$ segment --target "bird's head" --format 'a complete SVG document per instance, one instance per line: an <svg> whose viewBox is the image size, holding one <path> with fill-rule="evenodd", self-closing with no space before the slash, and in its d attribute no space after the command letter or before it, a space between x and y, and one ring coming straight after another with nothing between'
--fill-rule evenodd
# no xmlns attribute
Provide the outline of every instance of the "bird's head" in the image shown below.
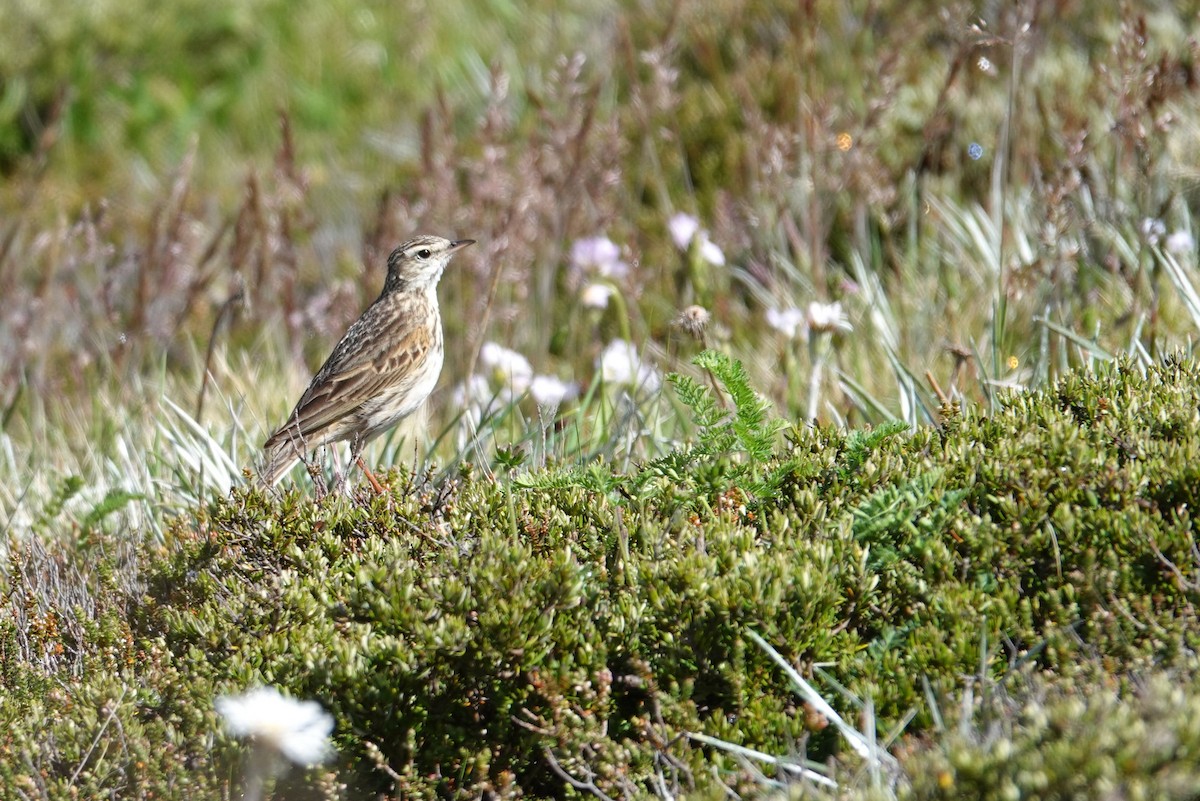
<svg viewBox="0 0 1200 801"><path fill-rule="evenodd" d="M387 260L388 272L384 293L399 290L423 290L435 287L452 255L459 250L475 242L469 239L453 241L437 236L418 236L403 243L392 252Z"/></svg>

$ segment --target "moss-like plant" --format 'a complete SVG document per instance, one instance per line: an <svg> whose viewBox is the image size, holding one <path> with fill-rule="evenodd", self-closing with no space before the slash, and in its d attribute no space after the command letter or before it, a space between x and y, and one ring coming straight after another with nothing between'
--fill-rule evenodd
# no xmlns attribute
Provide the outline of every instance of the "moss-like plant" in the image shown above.
<svg viewBox="0 0 1200 801"><path fill-rule="evenodd" d="M101 535L92 539L94 570L56 605L20 614L54 559L28 559L8 574L4 599L15 615L2 625L5 745L17 758L0 762L11 787L44 781L47 797L66 797L71 787L136 795L165 788L183 765L200 796L234 781L232 742L217 739L213 697L265 683L320 702L337 718L338 778L360 791L419 797L621 795L756 788L758 779L707 737L777 755L796 751L843 766L830 774L844 791L868 793L818 712L797 701L771 659L747 638L755 630L850 722L868 701L878 733L904 727L899 789L927 798L941 790L907 772L947 764L956 788L972 788L1004 772L990 740L957 744L945 734L948 710L967 694L1029 674L1059 694L1046 713L1063 719L1107 682L1119 692L1097 717L1119 706L1130 723L1152 717L1127 690L1144 670L1171 669L1190 687L1200 573L1190 518L1200 434L1192 422L1200 405L1200 367L1177 360L1140 372L1126 361L1060 382L1046 393L1008 395L995 413L966 411L941 428L882 428L864 435L797 427L772 456L752 460L749 448L776 424L737 409L753 399L735 388L727 411L692 384L687 391L704 427L666 482L660 461L618 474L605 465L535 473L513 483L461 477L442 486L394 472L391 493L312 498L241 488L208 510L174 521L162 546L144 551L133 565L109 555ZM1005 716L1013 742L1035 749L1046 776L1107 775L1051 729L1027 731L1017 705L987 712ZM1185 715L1153 718L1168 736L1190 743ZM1150 786L1151 774L1130 763L1120 773L1129 786ZM1135 743L1120 739L1096 745L1096 754L1126 753ZM714 360L708 364L727 386L738 382L736 371ZM323 775L297 773L281 791L311 784ZM1025 774L1002 774L1022 792L1037 790ZM38 662L59 645L73 658Z"/></svg>

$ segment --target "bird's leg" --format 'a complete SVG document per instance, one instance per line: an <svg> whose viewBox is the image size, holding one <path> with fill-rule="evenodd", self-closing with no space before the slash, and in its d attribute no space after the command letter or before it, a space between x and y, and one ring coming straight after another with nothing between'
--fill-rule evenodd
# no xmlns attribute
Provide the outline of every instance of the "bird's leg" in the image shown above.
<svg viewBox="0 0 1200 801"><path fill-rule="evenodd" d="M360 456L356 456L356 462L367 478L376 493L381 495L385 493L385 487L379 481Z"/></svg>
<svg viewBox="0 0 1200 801"><path fill-rule="evenodd" d="M352 444L351 451L351 462L357 464L367 478L375 492L380 495L385 494L385 488L378 480L362 458L361 453L366 444L356 437Z"/></svg>
<svg viewBox="0 0 1200 801"><path fill-rule="evenodd" d="M341 494L345 492L347 487L349 470L343 472L341 468L336 453L331 460L332 468L332 492Z"/></svg>

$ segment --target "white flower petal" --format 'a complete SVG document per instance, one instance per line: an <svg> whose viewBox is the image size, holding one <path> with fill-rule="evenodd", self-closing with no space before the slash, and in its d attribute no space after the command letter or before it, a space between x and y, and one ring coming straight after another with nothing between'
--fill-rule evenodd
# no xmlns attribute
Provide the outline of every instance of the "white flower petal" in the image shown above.
<svg viewBox="0 0 1200 801"><path fill-rule="evenodd" d="M571 261L577 268L601 268L620 261L620 251L618 246L604 235L576 240L572 246Z"/></svg>
<svg viewBox="0 0 1200 801"><path fill-rule="evenodd" d="M820 332L830 332L838 330L852 331L852 326L844 312L840 302L835 302L831 304L826 304L814 301L807 307L806 320L810 330Z"/></svg>
<svg viewBox="0 0 1200 801"><path fill-rule="evenodd" d="M479 375L472 375L469 379L457 385L452 394L452 404L457 407L480 406L488 404L494 395L486 379Z"/></svg>
<svg viewBox="0 0 1200 801"><path fill-rule="evenodd" d="M527 358L517 352L493 342L487 342L482 346L479 358L480 362L490 373L499 386L513 394L519 395L527 389L533 377L533 368Z"/></svg>
<svg viewBox="0 0 1200 801"><path fill-rule="evenodd" d="M724 254L720 247L711 241L705 233L700 248L700 254L702 259L715 266L724 266L726 262Z"/></svg>
<svg viewBox="0 0 1200 801"><path fill-rule="evenodd" d="M791 307L784 309L768 308L765 313L766 322L773 328L789 338L795 338L800 327L805 324L805 315L803 311L795 307Z"/></svg>
<svg viewBox="0 0 1200 801"><path fill-rule="evenodd" d="M1166 233L1165 223L1161 220L1156 218L1144 218L1141 223L1140 228L1143 235L1151 245L1157 244L1162 236Z"/></svg>
<svg viewBox="0 0 1200 801"><path fill-rule="evenodd" d="M539 376L534 377L529 387L529 391L535 402L541 407L557 407L564 402L577 396L578 388L575 384L562 381L552 376Z"/></svg>
<svg viewBox="0 0 1200 801"><path fill-rule="evenodd" d="M693 238L699 230L699 221L693 216L681 212L673 215L668 222L668 230L677 248L683 251L687 251Z"/></svg>
<svg viewBox="0 0 1200 801"><path fill-rule="evenodd" d="M602 309L606 308L614 291L613 287L603 284L593 283L585 287L581 294L580 298L583 305L588 308L597 309Z"/></svg>
<svg viewBox="0 0 1200 801"><path fill-rule="evenodd" d="M630 269L628 263L618 259L598 265L595 271L600 277L615 280L621 280L628 276Z"/></svg>
<svg viewBox="0 0 1200 801"><path fill-rule="evenodd" d="M1165 249L1169 252L1175 255L1181 255L1192 252L1195 248L1195 243L1194 239L1190 233L1184 230L1180 230L1172 233L1167 237L1165 244Z"/></svg>
<svg viewBox="0 0 1200 801"><path fill-rule="evenodd" d="M294 763L305 766L317 765L327 759L332 749L329 739L335 721L314 701L304 701L288 698L271 686L251 689L241 696L224 696L216 700L215 707L225 720L227 728L234 736L253 739L270 747Z"/></svg>
<svg viewBox="0 0 1200 801"><path fill-rule="evenodd" d="M661 386L661 380L656 370L642 361L633 345L623 340L618 339L609 343L598 359L598 367L603 381L607 383L632 386L654 392Z"/></svg>

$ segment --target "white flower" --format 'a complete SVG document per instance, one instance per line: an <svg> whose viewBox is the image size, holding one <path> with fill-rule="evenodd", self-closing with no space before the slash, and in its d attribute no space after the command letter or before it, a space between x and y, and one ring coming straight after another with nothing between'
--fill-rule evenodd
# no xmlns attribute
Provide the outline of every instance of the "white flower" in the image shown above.
<svg viewBox="0 0 1200 801"><path fill-rule="evenodd" d="M491 388L486 378L480 375L473 375L464 381L456 385L452 393L452 403L455 408L461 409L464 423L476 428L481 422L484 416L492 412L498 400L496 394Z"/></svg>
<svg viewBox="0 0 1200 801"><path fill-rule="evenodd" d="M806 314L806 321L810 330L817 332L832 332L838 330L852 330L852 326L842 309L840 301L829 304L825 304L814 301L809 304Z"/></svg>
<svg viewBox="0 0 1200 801"><path fill-rule="evenodd" d="M796 307L789 307L784 309L767 308L765 315L767 323L773 328L783 334L788 338L795 338L807 321L804 312Z"/></svg>
<svg viewBox="0 0 1200 801"><path fill-rule="evenodd" d="M650 392L657 391L661 385L661 380L656 370L642 361L633 345L623 340L617 339L608 344L598 359L598 368L605 383L633 386L637 388L643 388Z"/></svg>
<svg viewBox="0 0 1200 801"><path fill-rule="evenodd" d="M576 240L572 246L571 259L574 264L580 267L593 267L617 261L620 256L619 246L606 237L600 236Z"/></svg>
<svg viewBox="0 0 1200 801"><path fill-rule="evenodd" d="M605 309L614 291L612 287L605 284L593 283L586 286L581 294L581 302L585 307L595 309Z"/></svg>
<svg viewBox="0 0 1200 801"><path fill-rule="evenodd" d="M578 388L575 384L562 381L552 376L539 375L534 377L529 387L530 394L539 407L556 408L564 402L575 398L578 393Z"/></svg>
<svg viewBox="0 0 1200 801"><path fill-rule="evenodd" d="M458 422L457 440L460 451L466 447L481 425L484 419L497 411L499 399L488 383L487 379L479 375L473 375L453 388L452 402L461 412Z"/></svg>
<svg viewBox="0 0 1200 801"><path fill-rule="evenodd" d="M479 359L482 365L491 373L491 377L502 387L515 395L519 395L527 389L533 377L533 368L527 358L517 352L493 342L486 342L481 349Z"/></svg>
<svg viewBox="0 0 1200 801"><path fill-rule="evenodd" d="M603 277L617 279L625 277L628 273L628 265L620 259L620 248L604 235L576 240L571 249L571 261L576 270L593 272Z"/></svg>
<svg viewBox="0 0 1200 801"><path fill-rule="evenodd" d="M687 251L693 238L700 229L699 221L693 216L680 212L672 216L668 222L668 230L676 246L683 251Z"/></svg>
<svg viewBox="0 0 1200 801"><path fill-rule="evenodd" d="M707 232L702 234L702 239L700 247L700 255L706 261L715 266L724 266L726 262L722 249L708 238Z"/></svg>
<svg viewBox="0 0 1200 801"><path fill-rule="evenodd" d="M1156 245L1160 239L1166 232L1166 227L1162 220L1155 218L1144 218L1140 226L1141 232L1150 245Z"/></svg>
<svg viewBox="0 0 1200 801"><path fill-rule="evenodd" d="M1195 247L1195 242L1193 236L1188 232L1184 230L1180 230L1172 233L1167 237L1165 244L1166 251L1176 255L1180 255L1191 253Z"/></svg>
<svg viewBox="0 0 1200 801"><path fill-rule="evenodd" d="M452 404L457 407L481 407L489 404L494 395L486 379L479 375L473 375L455 387L452 394Z"/></svg>
<svg viewBox="0 0 1200 801"><path fill-rule="evenodd" d="M699 221L693 216L680 212L672 216L668 222L668 230L675 244L680 250L685 252L689 251L694 241L699 240L699 250L701 258L715 266L724 266L726 261L723 251L710 239L707 231L701 229Z"/></svg>
<svg viewBox="0 0 1200 801"><path fill-rule="evenodd" d="M264 744L297 765L310 766L323 762L332 753L329 738L335 722L316 701L301 701L285 697L273 687L262 687L251 690L240 696L226 696L216 699L215 706L224 719L228 730L236 737L253 739L256 743Z"/></svg>

